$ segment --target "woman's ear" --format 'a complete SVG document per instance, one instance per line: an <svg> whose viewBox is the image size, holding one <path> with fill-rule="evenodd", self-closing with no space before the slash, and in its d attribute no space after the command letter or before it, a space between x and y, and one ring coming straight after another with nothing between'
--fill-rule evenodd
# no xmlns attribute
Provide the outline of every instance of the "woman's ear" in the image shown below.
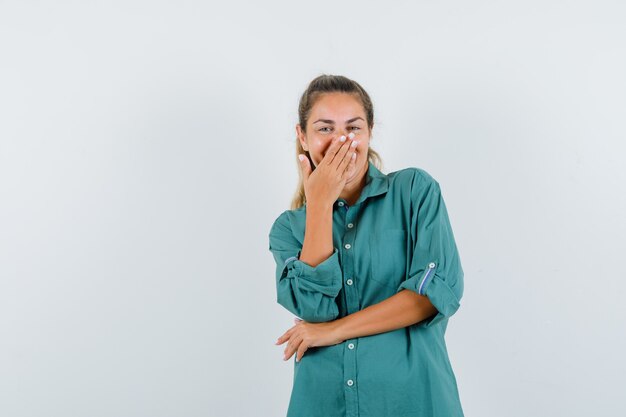
<svg viewBox="0 0 626 417"><path fill-rule="evenodd" d="M296 131L297 137L303 149L308 152L308 149L306 141L306 137L304 133L301 128L300 124L298 123L296 126Z"/></svg>

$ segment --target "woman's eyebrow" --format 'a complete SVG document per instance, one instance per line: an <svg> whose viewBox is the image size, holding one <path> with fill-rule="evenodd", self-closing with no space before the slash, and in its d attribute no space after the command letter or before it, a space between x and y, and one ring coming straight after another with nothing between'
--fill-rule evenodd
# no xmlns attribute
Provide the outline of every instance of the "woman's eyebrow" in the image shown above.
<svg viewBox="0 0 626 417"><path fill-rule="evenodd" d="M326 119L319 119L312 123L315 123L322 122L330 124L334 124L336 123L332 120ZM356 117L346 121L346 123L350 123L359 119L364 120L362 117Z"/></svg>

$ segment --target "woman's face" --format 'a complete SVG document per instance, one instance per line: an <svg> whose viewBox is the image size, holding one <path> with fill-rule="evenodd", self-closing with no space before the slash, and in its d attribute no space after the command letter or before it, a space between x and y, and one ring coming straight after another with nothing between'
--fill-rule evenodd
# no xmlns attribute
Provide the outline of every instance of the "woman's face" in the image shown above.
<svg viewBox="0 0 626 417"><path fill-rule="evenodd" d="M368 163L367 156L370 138L370 131L367 124L365 112L358 98L350 94L338 92L339 93L325 93L319 96L312 108L306 127L306 133L303 132L300 125L296 126L298 137L304 150L308 151L316 168L320 163L333 139L343 135L347 137L350 133L354 133L354 139L359 141L356 149L355 174L360 173L367 169Z"/></svg>

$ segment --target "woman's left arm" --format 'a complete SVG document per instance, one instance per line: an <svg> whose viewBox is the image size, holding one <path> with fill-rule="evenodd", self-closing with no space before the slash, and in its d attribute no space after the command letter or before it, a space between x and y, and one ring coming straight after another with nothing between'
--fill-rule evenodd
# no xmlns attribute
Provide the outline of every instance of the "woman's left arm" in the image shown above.
<svg viewBox="0 0 626 417"><path fill-rule="evenodd" d="M413 291L403 289L394 295L376 304L368 306L364 309L332 321L321 323L311 323L296 319L296 324L279 338L275 344L279 345L289 340L285 350L284 360L288 360L297 351L296 361L299 361L309 347L316 346L327 346L343 342L348 339L367 336L386 332L412 325L437 314L437 310L426 296L418 294Z"/></svg>
<svg viewBox="0 0 626 417"><path fill-rule="evenodd" d="M426 296L418 294L413 291L403 289L392 296L376 304L371 305L361 310L333 321L336 326L337 338L343 340L386 332L409 326L435 315L437 310Z"/></svg>

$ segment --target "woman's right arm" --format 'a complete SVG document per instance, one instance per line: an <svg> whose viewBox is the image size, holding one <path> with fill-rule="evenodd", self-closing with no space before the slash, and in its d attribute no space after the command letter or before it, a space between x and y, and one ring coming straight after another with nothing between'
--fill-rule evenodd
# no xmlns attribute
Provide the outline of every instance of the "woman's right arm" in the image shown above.
<svg viewBox="0 0 626 417"><path fill-rule="evenodd" d="M307 206L306 224L304 240L302 246L292 233L288 211L283 212L276 220L271 228L269 236L269 248L276 262L276 276L277 302L295 315L308 322L325 322L337 318L339 313L336 298L342 287L342 273L337 249L332 246L332 207ZM306 233L307 230L315 233Z"/></svg>
<svg viewBox="0 0 626 417"><path fill-rule="evenodd" d="M312 266L316 266L331 255L334 249L332 235L332 222L333 210L332 205L319 205L307 204L306 211L306 224L303 245L299 259L304 262ZM307 233L307 231L315 231L315 233Z"/></svg>
<svg viewBox="0 0 626 417"><path fill-rule="evenodd" d="M294 236L289 218L289 211L283 212L276 220L271 229L269 236L271 249L277 264L276 275L277 301L288 310L307 322L324 322L336 319L339 313L336 298L342 287L342 271L340 266L338 249L333 246L332 230L333 212L333 205L345 185L347 179L346 172L355 167L355 153L351 151L352 135L348 141L345 136L332 140L323 159L313 171L307 158L302 159L300 165L307 202L305 206L306 219L304 237L302 244Z"/></svg>

